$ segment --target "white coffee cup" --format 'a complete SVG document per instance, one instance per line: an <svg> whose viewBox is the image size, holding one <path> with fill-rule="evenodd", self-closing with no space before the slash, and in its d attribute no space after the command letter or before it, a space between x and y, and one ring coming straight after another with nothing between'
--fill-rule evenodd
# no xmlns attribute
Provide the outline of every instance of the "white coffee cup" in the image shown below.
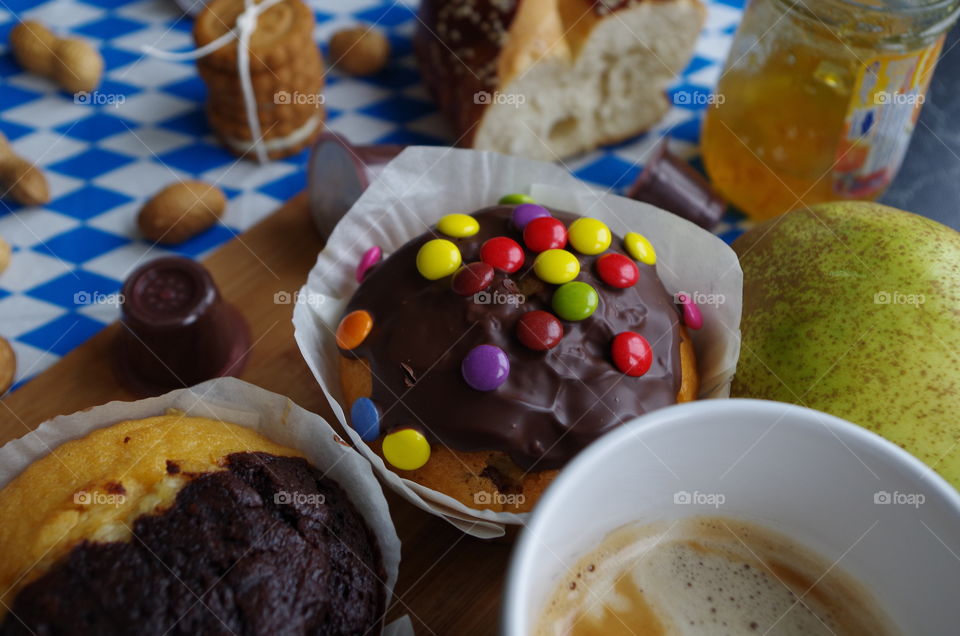
<svg viewBox="0 0 960 636"><path fill-rule="evenodd" d="M782 533L840 567L865 585L881 608L905 634L956 634L960 620L960 493L920 461L892 443L854 424L814 410L776 402L734 399L700 401L666 408L633 420L594 443L565 468L541 498L514 551L509 573L501 623L506 636L530 635L551 592L577 559L599 545L605 535L623 525L706 515L740 518Z"/></svg>

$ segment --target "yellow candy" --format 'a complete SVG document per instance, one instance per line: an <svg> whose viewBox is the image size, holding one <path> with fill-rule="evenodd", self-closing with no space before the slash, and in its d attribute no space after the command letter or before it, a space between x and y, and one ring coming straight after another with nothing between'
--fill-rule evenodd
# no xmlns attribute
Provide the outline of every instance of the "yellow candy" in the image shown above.
<svg viewBox="0 0 960 636"><path fill-rule="evenodd" d="M634 259L651 266L656 263L656 253L653 247L646 237L638 233L630 232L625 235L624 240L625 247L627 251Z"/></svg>
<svg viewBox="0 0 960 636"><path fill-rule="evenodd" d="M450 241L443 239L433 239L424 244L417 253L416 266L421 275L430 280L436 280L452 274L458 269L462 261L462 256L457 246Z"/></svg>
<svg viewBox="0 0 960 636"><path fill-rule="evenodd" d="M429 443L421 433L414 429L400 429L385 436L382 443L382 448L384 456L391 465L401 470L415 470L426 464L430 457L431 451Z"/></svg>
<svg viewBox="0 0 960 636"><path fill-rule="evenodd" d="M446 215L439 220L437 227L439 231L446 235L457 238L465 238L475 235L479 230L479 223L475 218L465 214L456 213Z"/></svg>
<svg viewBox="0 0 960 636"><path fill-rule="evenodd" d="M580 265L578 260L571 252L561 249L549 249L538 255L534 263L534 271L541 280L553 284L563 284L576 278L580 271Z"/></svg>
<svg viewBox="0 0 960 636"><path fill-rule="evenodd" d="M597 219L584 217L576 220L570 226L568 232L569 241L572 247L583 254L592 255L602 253L611 245L612 235L607 225Z"/></svg>

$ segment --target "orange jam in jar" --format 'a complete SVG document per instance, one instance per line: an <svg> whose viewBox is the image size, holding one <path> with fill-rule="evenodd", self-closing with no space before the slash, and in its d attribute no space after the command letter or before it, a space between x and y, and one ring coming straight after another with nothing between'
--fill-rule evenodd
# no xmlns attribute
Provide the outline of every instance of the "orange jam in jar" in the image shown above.
<svg viewBox="0 0 960 636"><path fill-rule="evenodd" d="M758 220L773 217L798 207L837 199L875 199L881 195L898 171L924 99L946 32L956 19L960 0L806 0L753 0L747 7L717 87L717 98L705 114L702 138L703 161L713 184L729 201Z"/></svg>

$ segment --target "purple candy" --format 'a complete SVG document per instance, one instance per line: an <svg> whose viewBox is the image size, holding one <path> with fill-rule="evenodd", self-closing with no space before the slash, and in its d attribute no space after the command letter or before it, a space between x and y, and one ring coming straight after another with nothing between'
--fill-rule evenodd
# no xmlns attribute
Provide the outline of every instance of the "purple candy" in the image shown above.
<svg viewBox="0 0 960 636"><path fill-rule="evenodd" d="M382 256L382 252L380 246L373 246L364 253L356 270L356 279L358 283L362 283L367 272L370 268L379 262Z"/></svg>
<svg viewBox="0 0 960 636"><path fill-rule="evenodd" d="M464 379L472 388L481 391L490 391L494 390L504 383L509 375L510 367L509 359L503 350L496 346L490 345L479 345L470 351L464 359L461 368Z"/></svg>
<svg viewBox="0 0 960 636"><path fill-rule="evenodd" d="M512 218L514 224L522 231L528 223L537 218L552 216L546 208L536 204L525 203L515 206Z"/></svg>

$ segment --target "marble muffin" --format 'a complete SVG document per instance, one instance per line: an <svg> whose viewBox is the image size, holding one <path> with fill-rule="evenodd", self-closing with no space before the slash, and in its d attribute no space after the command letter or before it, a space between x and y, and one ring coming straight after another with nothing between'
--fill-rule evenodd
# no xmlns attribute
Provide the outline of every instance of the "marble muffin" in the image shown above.
<svg viewBox="0 0 960 636"><path fill-rule="evenodd" d="M377 539L340 486L325 476L297 451L272 442L247 428L219 421L171 414L115 424L63 445L31 465L0 492L0 590L0 634L351 634L378 631L385 609L384 568Z"/></svg>

